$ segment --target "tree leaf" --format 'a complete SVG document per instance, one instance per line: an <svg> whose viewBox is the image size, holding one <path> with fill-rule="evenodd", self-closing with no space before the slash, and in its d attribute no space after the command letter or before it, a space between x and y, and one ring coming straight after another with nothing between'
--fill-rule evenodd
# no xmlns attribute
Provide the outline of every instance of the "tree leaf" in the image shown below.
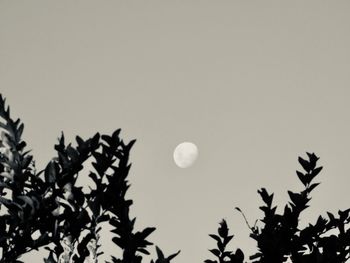
<svg viewBox="0 0 350 263"><path fill-rule="evenodd" d="M58 168L57 165L54 161L50 161L46 167L45 172L45 181L51 184L56 182L56 178L58 171L57 172Z"/></svg>

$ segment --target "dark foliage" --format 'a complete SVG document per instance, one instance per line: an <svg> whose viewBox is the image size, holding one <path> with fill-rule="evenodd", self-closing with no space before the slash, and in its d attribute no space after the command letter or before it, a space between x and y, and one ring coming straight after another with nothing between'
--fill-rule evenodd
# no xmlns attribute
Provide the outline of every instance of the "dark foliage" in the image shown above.
<svg viewBox="0 0 350 263"><path fill-rule="evenodd" d="M86 140L76 136L76 146L66 143L63 133L55 146L57 156L51 159L43 170L37 171L33 157L26 148L26 144L22 139L24 125L19 119L12 120L9 107L5 107L5 101L0 94L0 236L1 262L20 262L20 256L43 247L49 251L44 263L95 262L102 253L99 242L99 236L103 222L112 225L112 242L123 251L120 258L112 256L111 263L140 263L145 261L144 256L149 254L149 247L153 244L147 239L156 228L150 227L140 230L135 229L136 218L131 218L129 213L132 201L125 196L129 187L128 178L130 167L129 159L130 151L135 141L125 143L119 136L121 130L117 130L110 135L102 135L98 133ZM273 205L273 196L264 187L258 191L264 203L260 208L264 213L259 225L250 226L240 208L235 208L242 213L251 232L250 236L257 242L257 253L249 257L250 262L271 263L281 263L289 260L295 263L345 263L350 257L350 209L338 212L338 216L328 212L326 216L319 216L315 223L301 229L299 223L301 214L308 206L311 192L319 185L313 181L323 168L317 166L318 158L314 153L307 153L307 159L298 158L304 172L297 171L297 176L303 186L302 192L288 191L290 201L285 206L282 213L277 213L277 207ZM226 221L222 219L216 234L210 234L211 238L216 241L216 248L209 250L217 258L213 260L208 259L204 263L243 263L246 259L241 249L231 250L227 248L233 237L229 232ZM167 257L159 248L155 246L157 258L150 263L169 263L180 251ZM94 182L89 191L84 191L77 183L78 176L88 176ZM92 163L92 170L88 172L84 168L88 167Z"/></svg>
<svg viewBox="0 0 350 263"><path fill-rule="evenodd" d="M300 217L301 213L308 207L308 204L311 199L310 194L320 183L314 183L315 178L320 172L323 167L317 167L317 162L319 158L313 153L307 153L308 160L299 157L298 160L304 171L296 171L297 176L303 185L304 189L300 192L296 192L288 191L290 201L284 208L283 213L279 214L276 211L277 207L272 205L273 199L273 194L269 194L265 188L260 189L258 192L265 204L259 208L264 212L264 217L260 220L264 226L260 227L255 225L252 227L247 223L251 231L251 236L257 243L258 252L250 257L251 262L270 263L280 263L285 262L289 259L292 263L345 263L350 257L350 209L343 211L338 211L338 217L327 211L327 216L319 216L316 222L302 229L299 225ZM225 251L226 246L232 237L227 234L228 230L225 220L220 224L219 235L209 235L217 241L218 249L209 250L217 257L217 260L207 260L206 263L239 262L243 262L244 258L242 251L238 249L234 255L231 251ZM241 212L239 208L236 209Z"/></svg>
<svg viewBox="0 0 350 263"><path fill-rule="evenodd" d="M102 222L107 222L115 228L111 231L115 235L112 240L123 252L122 258L111 257L113 262L134 263L141 263L144 254L149 254L148 247L153 244L146 239L156 228L150 227L136 232L134 226L136 219L129 216L129 211L132 201L125 198L129 185L127 178L130 170L129 155L131 148L135 141L124 143L119 136L120 130L115 131L111 136L97 134L86 140L76 136L76 146L66 144L63 133L55 147L57 155L47 164L46 168L38 172L30 152L25 150L26 144L21 138L24 126L20 120L13 121L10 115L9 107L5 108L5 101L0 94L0 126L1 130L0 151L0 246L2 250L1 262L20 262L20 256L40 247L44 247L48 250L49 256L43 260L47 263L64 262L97 262L97 257L103 253L99 248L98 240ZM82 170L91 161L94 169L88 173L94 184L87 193L76 184L78 176L87 176ZM178 253L165 258L160 249L156 247L158 257L156 263L162 263L169 262ZM48 245L54 245L53 249Z"/></svg>
<svg viewBox="0 0 350 263"><path fill-rule="evenodd" d="M215 257L216 255L217 260L205 260L205 263L222 263L226 262L237 263L243 263L244 259L244 255L241 249L237 249L235 253L233 253L233 251L226 250L226 247L233 237L233 235L229 235L229 230L227 224L225 220L222 220L218 229L218 235L212 234L208 235L212 238L217 242L217 248L209 250Z"/></svg>

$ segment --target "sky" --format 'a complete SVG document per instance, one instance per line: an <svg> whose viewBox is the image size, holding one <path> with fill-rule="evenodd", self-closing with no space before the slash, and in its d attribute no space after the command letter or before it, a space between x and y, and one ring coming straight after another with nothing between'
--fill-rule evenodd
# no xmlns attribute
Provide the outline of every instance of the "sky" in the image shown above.
<svg viewBox="0 0 350 263"><path fill-rule="evenodd" d="M251 223L263 215L258 208L262 203L256 191L263 186L275 194L275 204L282 208L288 200L287 190L303 190L295 174L298 156L306 157L305 151L314 152L321 158L319 163L325 167L318 179L322 183L314 192L310 208L303 214L301 224L313 223L320 214L348 208L350 179L348 172L350 142L349 105L350 91L350 1L197 1L193 0L181 1L66 1L11 1L1 0L0 5L0 91L10 104L13 117L20 117L25 124L24 138L35 157L38 168L43 168L55 154L53 147L62 130L70 142L78 135L87 138L98 132L110 133L121 127L123 140L138 139L131 153L132 168L130 175L131 188L128 196L135 201L130 213L137 217L136 228L154 226L158 228L149 238L168 254L182 249L174 263L202 262L211 256L208 250L216 245L207 234L216 232L220 219L226 219L233 234L232 248L240 247L249 255L255 251L255 245L241 215L233 208L239 206ZM199 147L199 157L194 165L182 170L173 163L173 149L182 141L191 141ZM40 262L45 252L40 252L22 259ZM111 242L106 242L106 254L113 254L116 248ZM106 234L103 238L108 241L111 236Z"/></svg>

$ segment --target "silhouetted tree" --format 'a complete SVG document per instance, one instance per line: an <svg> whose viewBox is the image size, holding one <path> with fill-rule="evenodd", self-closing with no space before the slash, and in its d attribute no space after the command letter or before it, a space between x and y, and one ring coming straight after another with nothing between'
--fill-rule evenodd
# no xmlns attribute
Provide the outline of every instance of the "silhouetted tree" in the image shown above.
<svg viewBox="0 0 350 263"><path fill-rule="evenodd" d="M44 246L50 253L44 262L49 263L62 263L75 262L88 263L97 262L97 258L104 252L99 251L99 234L102 222L108 222L114 227L112 231L114 235L112 241L123 250L122 258L111 257L113 262L132 263L141 263L144 254L149 254L148 247L153 244L146 239L156 228L148 227L140 231L134 230L135 218L130 218L129 211L132 201L125 198L127 190L130 186L127 179L130 167L129 160L129 154L134 141L125 144L119 137L120 130L115 131L111 136L96 134L91 138L84 140L78 136L76 137L77 147L65 143L65 138L63 133L55 147L57 154L47 165L45 169L37 172L33 158L29 151L25 150L26 144L21 138L24 127L19 118L15 121L11 118L9 107L5 108L5 101L0 94L0 126L1 130L0 149L0 246L2 250L1 262L21 262L19 256ZM91 160L94 170L87 173L95 184L88 192L84 192L76 183L79 176L87 176L81 171ZM165 259L162 251L156 246L157 257L156 263L164 263L169 262L177 253ZM54 245L53 249L47 245Z"/></svg>
<svg viewBox="0 0 350 263"><path fill-rule="evenodd" d="M319 216L316 222L302 229L299 225L300 217L301 213L308 207L308 204L311 199L310 194L319 184L313 182L314 178L320 173L323 167L317 167L317 161L320 159L313 153L307 153L308 159L306 160L300 157L297 159L305 172L296 171L297 175L305 188L300 192L296 192L288 191L290 201L284 208L283 213L279 214L276 211L277 207L272 205L273 199L273 194L269 194L265 188L260 189L258 192L265 204L259 208L264 212L264 217L260 220L264 226L259 227L255 225L252 227L247 223L251 231L250 237L257 241L258 252L249 257L252 262L269 263L278 263L285 262L288 258L295 263L345 263L350 257L350 230L349 226L350 218L350 209L343 211L338 211L338 217L327 211L327 217ZM209 250L219 259L215 260L206 260L205 263L219 263L226 262L230 263L243 262L244 258L242 251L239 248L234 255L231 251L225 251L225 247L232 237L227 234L228 230L225 220L220 224L219 235L209 235L217 241L218 249ZM241 212L239 208L236 209Z"/></svg>
<svg viewBox="0 0 350 263"><path fill-rule="evenodd" d="M26 148L26 143L22 139L24 126L20 119L12 120L9 107L5 107L5 101L0 94L0 234L1 262L20 262L20 256L43 247L48 250L48 257L44 259L44 263L95 263L101 254L99 236L103 222L108 222L112 227L112 241L123 251L120 258L112 256L111 263L144 263L144 255L149 255L149 248L152 244L147 238L156 228L150 227L140 230L135 230L135 218L131 218L129 212L132 200L125 198L129 187L128 178L130 168L129 157L130 151L135 141L125 143L119 136L121 130L117 130L110 135L102 135L98 133L86 140L76 136L76 145L66 144L63 132L54 148L58 155L51 159L43 170L37 171L33 157ZM289 258L293 263L345 263L350 257L350 209L339 211L337 216L328 212L326 216L319 216L315 223L302 228L299 224L301 213L308 207L311 192L319 185L313 181L323 168L317 166L318 157L313 153L307 153L307 159L298 158L304 172L297 171L297 176L303 185L303 190L299 192L288 191L290 202L286 204L282 213L276 213L277 207L273 205L273 194L269 194L265 188L257 190L264 203L260 208L265 215L259 220L263 225L250 227L244 215L238 207L251 231L250 237L257 242L257 253L249 257L252 263L283 263ZM228 249L228 244L232 239L226 221L222 220L219 225L218 233L209 236L216 241L217 247L209 251L217 258L213 260L208 259L204 263L243 263L245 259L244 253L238 248L234 252ZM150 263L169 263L180 251L167 257L156 245L156 259ZM87 175L91 178L94 185L84 192L81 186L76 185L78 177ZM86 173L86 168L91 162L93 169Z"/></svg>

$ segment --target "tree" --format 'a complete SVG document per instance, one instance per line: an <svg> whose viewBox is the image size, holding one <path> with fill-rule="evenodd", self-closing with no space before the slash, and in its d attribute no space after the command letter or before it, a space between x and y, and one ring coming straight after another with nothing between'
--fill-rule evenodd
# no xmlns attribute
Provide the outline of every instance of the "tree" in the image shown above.
<svg viewBox="0 0 350 263"><path fill-rule="evenodd" d="M137 232L134 227L136 218L130 218L129 211L132 201L126 198L126 192L130 186L127 179L131 165L129 163L129 153L136 140L126 143L119 136L121 130L117 130L111 135L102 135L98 133L86 140L76 136L76 148L70 143L66 145L63 133L55 147L57 154L47 165L44 170L37 171L33 157L26 149L26 143L21 139L24 128L23 123L18 119L14 121L10 115L10 108L5 106L5 101L0 94L0 126L1 130L0 149L0 245L2 251L1 262L20 262L21 255L42 247L48 249L48 257L43 261L47 263L90 262L97 262L98 256L102 254L99 243L99 233L102 222L107 222L113 226L113 242L122 249L123 253L121 258L112 257L112 263L139 263L143 261L143 255L149 255L148 247L153 244L146 239L156 229L151 226ZM89 192L85 192L76 184L78 176L87 176L81 173L88 161L92 161L93 171L87 173L94 183ZM179 252L168 257L156 246L157 263L169 263ZM53 249L47 245L54 245Z"/></svg>
<svg viewBox="0 0 350 263"><path fill-rule="evenodd" d="M86 140L76 136L76 146L66 142L63 133L55 146L57 155L49 161L44 169L37 171L33 157L26 148L26 142L22 140L24 126L20 119L12 120L9 107L5 107L5 100L0 96L0 248L1 262L20 262L21 255L40 248L46 248L48 254L45 263L94 263L102 253L99 241L99 233L102 227L101 223L106 222L112 226L113 241L123 252L120 258L112 256L111 263L141 263L145 261L144 255L149 255L149 247L154 244L147 240L155 228L151 226L141 230L135 230L135 219L128 214L133 201L125 198L129 186L128 179L130 168L129 155L135 140L125 143L120 137L120 129L109 135L98 133ZM252 263L284 263L288 258L294 263L343 263L350 259L350 209L338 212L338 216L328 212L326 216L319 216L316 222L303 228L299 226L300 217L311 199L310 194L320 184L313 181L323 168L316 165L319 159L314 153L307 153L307 159L298 158L304 172L296 171L297 176L303 185L303 190L299 192L288 191L290 202L286 204L282 213L276 213L277 207L273 205L273 194L269 194L265 188L257 190L264 203L260 208L265 215L260 220L263 226L250 226L240 208L236 208L244 217L251 232L250 237L256 241L258 251L248 258ZM209 236L216 241L217 247L210 250L216 259L208 259L204 263L243 263L246 257L241 249L229 250L228 246L233 237L230 233L226 220L221 220L217 233ZM168 263L178 255L180 251L166 257L159 247L155 246L157 258L150 263ZM78 176L90 176L93 184L89 191L85 191L77 185ZM93 169L87 173L84 169L91 161Z"/></svg>
<svg viewBox="0 0 350 263"><path fill-rule="evenodd" d="M273 194L269 194L266 189L263 188L257 191L265 204L259 208L264 212L264 217L260 220L264 226L260 227L255 225L251 227L247 224L251 231L250 237L254 239L257 243L258 252L250 257L251 262L270 263L278 263L285 262L288 258L294 263L345 263L350 257L350 209L343 211L338 211L338 217L328 212L326 217L319 216L315 224L310 224L302 230L299 225L300 215L308 206L308 204L311 199L310 194L319 184L312 182L321 171L323 167L317 167L317 161L320 159L313 153L307 153L308 160L299 157L298 161L305 172L296 171L297 176L305 188L300 192L296 192L288 191L290 202L284 207L284 211L281 215L276 212L277 207L272 205L273 199ZM216 256L217 260L206 260L205 263L244 263L244 253L239 249L234 253L230 251L225 251L226 246L233 236L228 235L228 230L226 222L222 221L218 230L219 235L209 235L217 241L217 249L211 249L210 252ZM240 212L240 208L235 208Z"/></svg>

